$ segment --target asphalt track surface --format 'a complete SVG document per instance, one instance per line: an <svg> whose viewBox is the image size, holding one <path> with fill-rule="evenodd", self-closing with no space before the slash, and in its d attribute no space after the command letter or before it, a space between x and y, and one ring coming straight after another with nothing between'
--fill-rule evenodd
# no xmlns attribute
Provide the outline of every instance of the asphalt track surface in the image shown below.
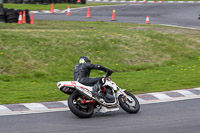
<svg viewBox="0 0 200 133"><path fill-rule="evenodd" d="M124 133L185 133L199 133L200 129L199 122L200 124L200 99L194 99L190 100L187 100L171 102L163 103L158 103L142 105L139 114L129 114L121 110L117 112L112 112L104 114L94 114L91 118L87 119L81 119L75 116L69 111L58 112L35 114L20 115L8 116L0 116L0 132L3 133Z"/></svg>
<svg viewBox="0 0 200 133"><path fill-rule="evenodd" d="M20 115L6 116L0 116L0 133L103 133L120 133L124 132L129 133L200 133L200 99L193 99L191 100L187 100L163 103L158 103L141 105L141 111L137 114L129 114L121 110L117 112L112 112L104 114L99 113L94 115L88 119L80 119L75 116L69 111L45 113ZM105 21L110 22L112 14L112 10L116 8L117 20L114 22L137 23L144 23L146 15L150 16L150 22L153 24L163 24L176 25L196 28L200 28L200 20L197 19L200 12L200 4L140 4L134 5L129 5L114 6L102 7L98 7L92 8L92 18L86 18L87 8L72 10L72 16L66 16L66 14L35 14L35 19L50 20L63 20L86 21Z"/></svg>
<svg viewBox="0 0 200 133"><path fill-rule="evenodd" d="M111 22L112 16L112 12L114 8L116 11L116 15L117 21L112 21L113 22L133 23L137 23L144 24L146 21L146 16L149 16L151 24L160 24L175 25L179 26L195 28L199 28L200 30L200 21L198 17L200 13L200 3L149 3L147 4L131 4L112 6L91 7L91 12L92 18L86 18L87 12L87 8L76 9L72 9L71 12L71 16L66 16L66 13L61 13L49 14L43 13L35 14L35 19L46 20L59 20L80 21L102 21Z"/></svg>

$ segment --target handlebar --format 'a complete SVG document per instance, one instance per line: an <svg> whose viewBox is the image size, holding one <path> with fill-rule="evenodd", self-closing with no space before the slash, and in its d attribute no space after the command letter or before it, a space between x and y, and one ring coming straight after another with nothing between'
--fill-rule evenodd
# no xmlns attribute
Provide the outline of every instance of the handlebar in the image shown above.
<svg viewBox="0 0 200 133"><path fill-rule="evenodd" d="M106 78L112 75L113 71L108 71L106 75Z"/></svg>

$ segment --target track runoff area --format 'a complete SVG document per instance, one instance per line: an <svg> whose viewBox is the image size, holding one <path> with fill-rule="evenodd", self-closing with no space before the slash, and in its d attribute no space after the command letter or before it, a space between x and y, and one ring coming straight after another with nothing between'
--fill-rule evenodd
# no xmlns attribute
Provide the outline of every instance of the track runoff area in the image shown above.
<svg viewBox="0 0 200 133"><path fill-rule="evenodd" d="M135 5L133 1L125 1L125 4L115 5L95 6L76 8L72 8L72 9L68 6L67 10L60 10L52 8L47 11L32 11L35 15L35 19L42 20L55 20L78 21L94 21L117 22L128 23L149 24L164 25L178 27L183 28L196 29L200 29L200 24L199 26L200 18L200 10L199 12L200 1L163 1L165 2L159 1L137 1ZM122 3L124 2L116 1Z"/></svg>
<svg viewBox="0 0 200 133"><path fill-rule="evenodd" d="M67 101L57 101L53 102L49 102L33 103L28 103L14 104L0 105L0 116L9 115L32 114L35 113L58 112L56 111L67 111L69 110ZM148 104L159 103L168 102L185 100L194 99L199 99L200 97L200 88L191 88L193 89L176 90L172 91L160 92L151 93L143 94L136 95L136 96L139 101L141 105Z"/></svg>

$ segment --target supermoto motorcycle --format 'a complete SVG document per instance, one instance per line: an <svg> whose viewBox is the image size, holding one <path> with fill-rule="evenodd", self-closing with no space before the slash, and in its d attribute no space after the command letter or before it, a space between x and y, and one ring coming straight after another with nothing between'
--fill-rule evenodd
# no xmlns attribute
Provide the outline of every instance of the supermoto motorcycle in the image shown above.
<svg viewBox="0 0 200 133"><path fill-rule="evenodd" d="M98 112L107 113L105 112L115 111L119 110L119 106L127 112L130 113L136 113L140 110L140 105L136 97L132 94L124 89L119 88L116 84L116 83L112 81L110 75L105 77L105 82L103 85L102 89L100 90L103 95L102 97L93 96L91 91L93 90L92 88L94 87L90 86L86 86L82 84L77 81L62 81L57 83L58 88L63 92L69 95L70 95L68 102L69 109L70 109L72 113L81 118L87 118L91 117L94 111Z"/></svg>

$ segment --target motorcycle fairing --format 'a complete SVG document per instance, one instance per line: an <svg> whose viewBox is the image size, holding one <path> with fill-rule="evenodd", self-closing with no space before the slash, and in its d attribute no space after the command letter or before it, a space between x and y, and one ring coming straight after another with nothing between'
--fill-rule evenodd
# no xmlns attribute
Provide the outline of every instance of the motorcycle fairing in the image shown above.
<svg viewBox="0 0 200 133"><path fill-rule="evenodd" d="M77 81L60 81L62 82L58 82L57 85L59 89L62 87L66 86L67 87L75 88L80 87L78 88L86 89L90 91L92 91L92 88L94 88L90 86L86 86L82 84Z"/></svg>

